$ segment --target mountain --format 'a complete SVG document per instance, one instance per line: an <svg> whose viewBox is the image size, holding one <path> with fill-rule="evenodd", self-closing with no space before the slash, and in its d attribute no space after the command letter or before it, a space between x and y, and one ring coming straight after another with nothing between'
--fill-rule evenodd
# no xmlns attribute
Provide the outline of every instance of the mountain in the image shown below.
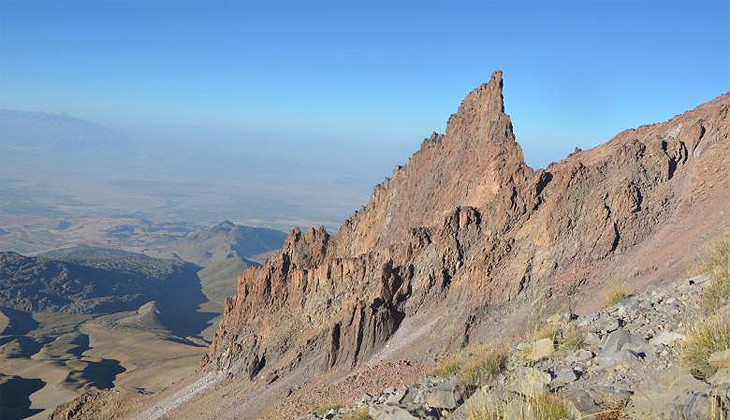
<svg viewBox="0 0 730 420"><path fill-rule="evenodd" d="M287 235L283 232L273 229L238 225L226 220L211 228L171 242L164 243L159 251L165 255L170 255L202 266L206 266L229 259L236 259L243 262L248 266L257 264L249 260L262 254L266 254L276 250L281 247Z"/></svg>
<svg viewBox="0 0 730 420"><path fill-rule="evenodd" d="M629 292L676 279L693 264L706 243L730 231L730 174L726 169L730 158L730 94L724 95L668 121L625 130L601 146L576 153L542 170L527 166L504 108L502 72L495 72L489 81L469 93L448 121L446 133L429 136L405 166L395 168L391 177L375 187L368 203L345 222L336 234L330 235L324 228L292 231L282 246L259 267L250 267L238 276L237 296L226 299L223 320L202 362L200 373L150 398L131 393L89 394L71 404L75 413L116 403L131 418L292 418L310 411L315 400L326 400L325 387L339 397L357 398L365 389L417 379L423 366L448 353L467 346L505 344L524 333L532 323L545 321L535 315L567 312L588 314L604 303L609 290L620 284Z"/></svg>
<svg viewBox="0 0 730 420"><path fill-rule="evenodd" d="M96 123L72 117L66 114L10 110L2 109L0 115L0 145L3 149L26 152L86 152L112 146L120 141L121 135L113 130Z"/></svg>
<svg viewBox="0 0 730 420"><path fill-rule="evenodd" d="M28 312L56 312L96 314L135 310L141 305L152 300L163 299L169 294L168 289L172 287L187 288L186 283L198 282L195 272L200 268L191 264L168 260L161 260L133 253L114 250L85 247L76 247L47 253L37 257L27 257L14 252L0 252L0 306Z"/></svg>
<svg viewBox="0 0 730 420"><path fill-rule="evenodd" d="M445 134L435 134L425 140L406 166L395 168L392 177L375 187L368 203L358 211L332 237L324 230L292 231L281 250L260 267L249 268L239 276L237 297L226 300L224 319L202 364L209 369L237 372L254 381L259 375L278 378L299 374L309 375L336 367L348 368L387 357L412 357L417 359L469 344L475 336L481 340L519 331L528 312L525 308L539 298L546 308L568 305L581 313L597 306L597 296L613 284L625 283L631 290L681 274L696 256L691 252L730 227L730 217L726 210L730 197L728 138L730 95L724 95L664 123L647 125L621 132L605 144L573 155L542 170L526 166L508 115L504 112L502 72L495 72L490 81L470 92L449 120Z"/></svg>

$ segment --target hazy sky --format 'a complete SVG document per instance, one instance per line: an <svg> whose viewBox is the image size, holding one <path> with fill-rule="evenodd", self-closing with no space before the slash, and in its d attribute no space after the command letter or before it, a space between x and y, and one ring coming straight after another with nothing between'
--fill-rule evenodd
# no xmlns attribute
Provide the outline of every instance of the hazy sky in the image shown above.
<svg viewBox="0 0 730 420"><path fill-rule="evenodd" d="M487 80L494 69L504 69L506 105L529 163L540 167L567 154L576 145L585 148L604 141L624 128L666 119L730 90L730 2L536 2L448 2L319 2L111 2L1 2L0 7L0 107L10 109L62 112L114 126L179 125L258 136L269 146L307 138L311 143L301 158L355 150L384 151L387 164L401 163L432 130L443 131L446 120L469 90Z"/></svg>

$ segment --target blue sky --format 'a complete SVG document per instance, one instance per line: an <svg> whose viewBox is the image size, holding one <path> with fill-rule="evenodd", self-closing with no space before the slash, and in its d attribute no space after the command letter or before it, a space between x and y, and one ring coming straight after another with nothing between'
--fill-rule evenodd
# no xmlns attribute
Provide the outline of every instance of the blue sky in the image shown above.
<svg viewBox="0 0 730 420"><path fill-rule="evenodd" d="M586 148L601 143L624 128L666 119L730 90L730 2L467 2L339 2L111 2L0 2L0 104L1 108L62 112L115 127L155 125L193 126L206 130L236 133L282 147L302 140L302 159L329 153L368 153L384 167L403 162L432 130L443 131L447 119L467 92L488 79L494 68L505 71L505 103L529 164L540 167L567 154L576 145ZM373 164L371 170L382 178L382 166Z"/></svg>

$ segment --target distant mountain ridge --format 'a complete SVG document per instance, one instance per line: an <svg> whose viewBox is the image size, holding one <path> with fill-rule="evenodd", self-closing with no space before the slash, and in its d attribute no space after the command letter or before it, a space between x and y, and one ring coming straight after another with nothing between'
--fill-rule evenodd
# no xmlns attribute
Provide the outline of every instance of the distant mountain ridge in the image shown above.
<svg viewBox="0 0 730 420"><path fill-rule="evenodd" d="M0 109L0 147L28 152L57 149L67 152L82 152L107 147L119 142L122 137L120 133L97 123L80 119L64 114L30 111L24 111Z"/></svg>
<svg viewBox="0 0 730 420"><path fill-rule="evenodd" d="M86 247L77 247L52 252L36 257L27 257L14 252L0 252L0 306L28 312L107 313L132 310L147 302L164 298L170 287L189 287L186 283L197 281L196 271L200 268L192 264L169 260L162 260L139 254L115 250Z"/></svg>
<svg viewBox="0 0 730 420"><path fill-rule="evenodd" d="M238 225L226 220L208 230L196 233L190 236L165 245L165 249L181 259L203 266L229 259L238 259L245 262L249 265L258 265L250 260L254 256L274 251L280 248L287 234L275 229Z"/></svg>

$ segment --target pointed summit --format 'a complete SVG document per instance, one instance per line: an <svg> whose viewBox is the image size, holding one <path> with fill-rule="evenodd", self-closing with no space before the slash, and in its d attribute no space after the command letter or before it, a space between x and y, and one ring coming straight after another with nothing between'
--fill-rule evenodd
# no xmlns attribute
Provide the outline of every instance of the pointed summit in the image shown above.
<svg viewBox="0 0 730 420"><path fill-rule="evenodd" d="M481 85L469 93L464 99L459 107L458 111L450 117L447 126L447 134L456 131L461 131L468 126L479 124L493 120L504 114L503 87L503 74L501 70L496 70L491 76L490 81Z"/></svg>

